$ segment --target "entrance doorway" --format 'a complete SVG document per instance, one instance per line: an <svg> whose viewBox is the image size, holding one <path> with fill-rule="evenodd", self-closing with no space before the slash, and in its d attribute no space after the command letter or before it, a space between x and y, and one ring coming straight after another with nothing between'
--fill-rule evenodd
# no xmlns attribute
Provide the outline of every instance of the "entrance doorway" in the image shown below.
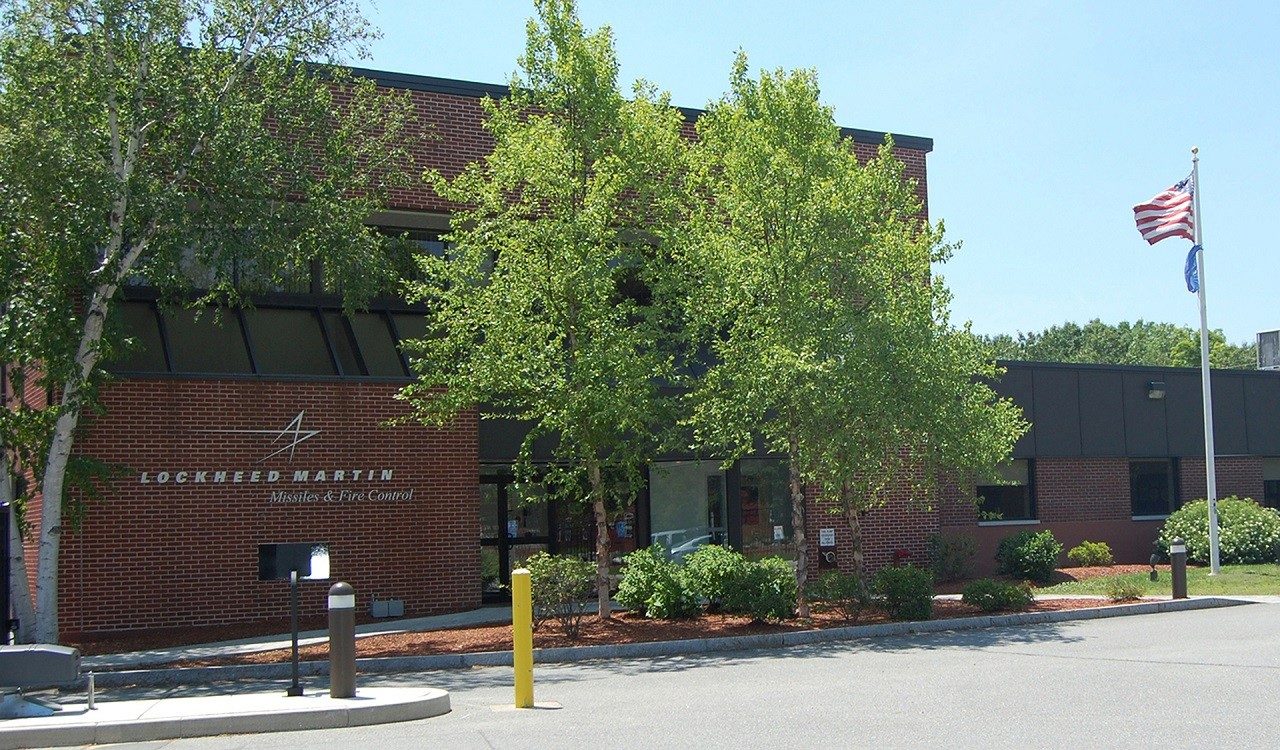
<svg viewBox="0 0 1280 750"><path fill-rule="evenodd" d="M594 550L590 512L584 505L558 503L544 499L540 488L519 488L510 474L485 474L480 477L481 563L481 581L483 600L487 602L506 601L510 598L510 571L521 566L527 558L539 552L555 554L577 554L588 557Z"/></svg>

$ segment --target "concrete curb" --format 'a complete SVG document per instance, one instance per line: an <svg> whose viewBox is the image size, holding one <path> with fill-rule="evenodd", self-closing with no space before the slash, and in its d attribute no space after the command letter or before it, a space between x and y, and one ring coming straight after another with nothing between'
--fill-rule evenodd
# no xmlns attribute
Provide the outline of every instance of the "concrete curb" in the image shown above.
<svg viewBox="0 0 1280 750"><path fill-rule="evenodd" d="M1202 597L1182 600L1149 601L1097 608L957 618L916 622L889 623L753 635L593 646L564 647L535 649L534 663L564 663L604 659L639 658L775 648L867 638L1062 622L1245 605L1252 602L1221 597ZM96 673L96 684L100 687L181 685L240 679L288 679L292 671L288 663L274 664L134 670ZM420 656L388 657L357 659L357 670L363 673L393 673L466 668L478 666L512 666L512 655L510 651ZM302 676L323 676L328 674L328 661L310 661L299 664Z"/></svg>
<svg viewBox="0 0 1280 750"><path fill-rule="evenodd" d="M281 693L192 698L172 698L104 703L92 714L81 706L69 706L54 716L37 719L10 719L0 726L0 750L33 747L73 746L129 742L142 742L206 736L349 727L424 719L442 715L451 711L449 694L444 690L425 688L366 688L353 699L333 699L319 694L297 698L284 698Z"/></svg>

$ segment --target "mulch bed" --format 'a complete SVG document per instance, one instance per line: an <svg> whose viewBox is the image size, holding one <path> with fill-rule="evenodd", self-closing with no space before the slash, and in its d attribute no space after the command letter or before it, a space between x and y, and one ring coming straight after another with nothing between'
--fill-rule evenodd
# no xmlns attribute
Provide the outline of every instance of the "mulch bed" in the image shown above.
<svg viewBox="0 0 1280 750"><path fill-rule="evenodd" d="M808 621L794 620L777 623L756 622L745 616L713 614L682 620L653 620L628 612L616 613L610 621L601 622L592 617L585 622L580 639L570 640L559 632L555 622L544 622L534 634L534 646L539 648L630 643L747 635L881 623L891 621L883 612L868 610L856 621L849 621L834 613L818 612ZM357 639L357 658L430 655L511 650L511 625L493 625L448 630L377 635ZM179 661L169 665L185 667L280 663L290 661L291 649L279 649L233 656ZM953 599L935 601L933 619L980 616L988 614ZM1024 611L1039 612L1088 608L1110 605L1103 601L1062 599L1036 603ZM328 659L328 643L300 647L301 661Z"/></svg>
<svg viewBox="0 0 1280 750"><path fill-rule="evenodd" d="M882 612L867 609L855 623L845 620L835 613L816 612L809 621L794 620L778 623L761 623L744 616L713 614L682 620L653 620L630 613L616 613L610 621L601 622L592 617L585 620L581 637L574 642L561 634L554 622L544 623L534 634L535 647L615 644L758 634L886 622L890 619ZM445 630L371 636L357 639L358 658L446 654L508 650L512 648L510 625L493 625ZM85 635L67 639L86 655L116 653L238 639L289 631L288 619L229 625ZM291 650L281 649L226 657L179 661L170 666L186 667L288 662ZM1118 565L1107 567L1061 569L1055 572L1054 583L1104 576L1149 571L1149 565ZM1038 612L1090 608L1111 604L1105 601L1063 599L1037 602L1025 611ZM979 616L986 613L954 600L937 600L934 607L934 619ZM329 654L326 643L301 647L299 656L304 660L325 660ZM326 616L301 618L300 630L321 630L327 627ZM939 585L938 593L959 593L967 581ZM395 621L378 621L390 628ZM363 614L361 622L373 621Z"/></svg>

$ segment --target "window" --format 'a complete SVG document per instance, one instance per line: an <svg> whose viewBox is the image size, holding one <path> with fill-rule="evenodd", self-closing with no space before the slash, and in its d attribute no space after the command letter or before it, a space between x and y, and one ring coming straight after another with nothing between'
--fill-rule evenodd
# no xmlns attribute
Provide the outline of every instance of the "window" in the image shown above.
<svg viewBox="0 0 1280 750"><path fill-rule="evenodd" d="M740 477L739 494L742 516L743 552L749 559L776 555L792 561L796 558L792 520L792 507L788 483L788 469L786 461L777 459L745 459L740 462Z"/></svg>
<svg viewBox="0 0 1280 750"><path fill-rule="evenodd" d="M255 356L259 372L265 374L332 376L336 374L324 335L315 313L309 310L267 309L266 308L244 310L244 317L252 338Z"/></svg>
<svg viewBox="0 0 1280 750"><path fill-rule="evenodd" d="M1264 458L1263 463L1263 476L1264 496L1263 503L1265 507L1280 509L1280 458Z"/></svg>
<svg viewBox="0 0 1280 750"><path fill-rule="evenodd" d="M1130 461L1130 482L1132 515L1136 518L1143 517L1160 517L1167 516L1178 507L1177 459Z"/></svg>
<svg viewBox="0 0 1280 750"><path fill-rule="evenodd" d="M723 544L727 542L726 513L726 488L725 477L718 461L672 461L652 464L650 468L650 517L653 542L659 543L674 559L681 560L701 546L709 544Z"/></svg>
<svg viewBox="0 0 1280 750"><path fill-rule="evenodd" d="M1037 519L1034 493L1033 470L1033 461L1029 459L1015 459L1000 465L997 469L1000 482L996 484L979 485L976 490L979 501L979 521L1028 521Z"/></svg>
<svg viewBox="0 0 1280 750"><path fill-rule="evenodd" d="M405 373L385 316L378 313L355 313L349 319L369 376L404 377Z"/></svg>
<svg viewBox="0 0 1280 750"><path fill-rule="evenodd" d="M165 359L164 351L155 310L151 304L146 302L125 302L120 307L120 318L126 335L133 343L122 350L116 360L108 365L113 370L127 372L167 372L168 368Z"/></svg>
<svg viewBox="0 0 1280 750"><path fill-rule="evenodd" d="M202 310L180 309L166 313L164 317L169 340L174 371L182 373L250 373L252 370L238 316L234 311L207 308Z"/></svg>

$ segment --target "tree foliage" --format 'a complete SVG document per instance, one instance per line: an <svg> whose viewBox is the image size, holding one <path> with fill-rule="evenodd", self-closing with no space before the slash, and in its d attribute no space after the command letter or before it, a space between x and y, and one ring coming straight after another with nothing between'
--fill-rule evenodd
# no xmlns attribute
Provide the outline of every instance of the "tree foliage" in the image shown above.
<svg viewBox="0 0 1280 750"><path fill-rule="evenodd" d="M1006 334L983 337L995 358L1008 360L1103 364L1196 367L1200 366L1200 342L1198 330L1189 327L1141 320L1111 324L1095 319L1083 325L1070 322L1050 327L1041 332ZM1256 343L1229 344L1222 330L1210 330L1210 365L1216 368L1253 369L1256 364Z"/></svg>
<svg viewBox="0 0 1280 750"><path fill-rule="evenodd" d="M1025 426L1013 406L999 400L975 375L995 376L982 345L967 331L952 328L947 315L949 297L940 279L930 279L930 265L946 261L941 229L920 221L921 204L888 143L864 166L821 101L813 72L763 72L757 81L747 77L745 56L738 56L729 95L700 118L691 180L698 194L687 249L697 288L690 296L690 317L712 354L711 370L691 384L691 422L700 445L738 457L752 450L758 435L769 450L787 454L799 556L797 608L805 616L804 486L814 484L857 531L858 511L886 503L888 488L906 483L925 497L944 473L987 471L1006 455Z"/></svg>
<svg viewBox="0 0 1280 750"><path fill-rule="evenodd" d="M440 425L480 403L487 415L522 420L530 425L515 468L520 482L545 482L551 496L592 505L596 523L597 589L601 618L608 616L609 517L633 499L670 405L658 387L673 376L668 274L664 244L673 234L682 199L678 179L682 149L679 113L644 83L637 83L629 100L618 89L613 39L607 27L587 34L568 0L539 0L509 98L483 101L486 129L494 138L493 152L452 179L429 175L437 193L463 207L454 216L447 257L423 259L423 282L410 286L411 295L428 303L431 335L414 348L419 381L402 391L420 419ZM546 475L533 473L533 441L545 437L554 441L554 459Z"/></svg>
<svg viewBox="0 0 1280 750"><path fill-rule="evenodd" d="M24 636L53 641L57 638L57 560L75 431L82 410L93 404L103 362L121 350L113 307L126 285L151 285L172 300L183 299L193 284L202 290L198 300L234 304L249 294L286 284L320 263L333 288L341 288L350 303L387 284L389 264L383 241L364 225L407 153L405 105L325 64L362 51L373 33L350 0L15 0L0 8L0 235L5 306L0 323L0 359L15 377L57 394L51 407L34 409L10 397L0 417L7 475L35 474L25 497L42 496L35 621L24 619Z"/></svg>

